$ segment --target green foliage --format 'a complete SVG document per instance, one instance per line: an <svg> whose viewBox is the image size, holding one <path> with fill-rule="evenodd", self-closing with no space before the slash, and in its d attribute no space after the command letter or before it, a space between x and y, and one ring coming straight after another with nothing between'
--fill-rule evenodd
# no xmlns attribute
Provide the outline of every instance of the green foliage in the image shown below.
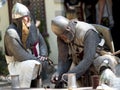
<svg viewBox="0 0 120 90"><path fill-rule="evenodd" d="M8 71L7 64L5 59L5 55L1 53L3 52L0 51L0 75L8 75Z"/></svg>

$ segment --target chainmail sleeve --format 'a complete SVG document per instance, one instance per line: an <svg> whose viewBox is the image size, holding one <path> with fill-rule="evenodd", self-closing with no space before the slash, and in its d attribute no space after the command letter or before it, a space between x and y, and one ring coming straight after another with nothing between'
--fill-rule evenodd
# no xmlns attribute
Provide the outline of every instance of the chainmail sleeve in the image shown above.
<svg viewBox="0 0 120 90"><path fill-rule="evenodd" d="M40 32L38 30L39 43L40 41L39 46L40 44L39 50L40 48L40 55L44 56L48 56L48 51L46 43Z"/></svg>
<svg viewBox="0 0 120 90"><path fill-rule="evenodd" d="M14 29L8 29L6 32L4 39L5 49L7 51L5 51L8 56L14 56L14 59L17 61L34 60L37 60L37 58L30 53L27 52L23 47L20 41L19 37L17 33Z"/></svg>
<svg viewBox="0 0 120 90"><path fill-rule="evenodd" d="M61 73L60 74L60 75L64 73L68 72L69 69L71 65L72 61L73 60L68 60L68 50L69 52L68 48L68 44L64 43L59 37L57 37L58 47L58 68L57 72Z"/></svg>

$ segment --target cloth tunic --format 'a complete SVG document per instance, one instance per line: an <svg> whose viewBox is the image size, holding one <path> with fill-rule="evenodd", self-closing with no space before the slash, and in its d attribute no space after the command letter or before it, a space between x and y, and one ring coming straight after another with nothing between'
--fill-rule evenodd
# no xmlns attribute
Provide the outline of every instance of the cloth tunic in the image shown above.
<svg viewBox="0 0 120 90"><path fill-rule="evenodd" d="M35 79L41 70L42 66L40 62L37 61L38 57L41 56L47 56L47 47L45 43L43 38L39 32L38 34L38 31L35 27L33 23L32 24L29 30L30 30L29 33L26 43L26 48L24 48L21 40L22 36L22 32L20 28L18 27L14 24L14 23L10 25L6 31L4 39L5 47L6 61L7 59L8 67L10 75L19 75L20 81L20 87L29 88L31 83L31 80ZM38 50L38 56L35 56L35 54L33 50L34 45L37 41L38 41L36 50Z"/></svg>
<svg viewBox="0 0 120 90"><path fill-rule="evenodd" d="M69 45L62 41L59 37L57 38L58 44L59 57L58 60L58 73L60 73L60 75L64 73L76 73L76 76L78 80L89 68L91 64L93 64L94 61L96 57L96 53L97 47L98 47L100 42L101 42L101 37L99 33L97 31L94 26L86 23L85 22L77 21L76 25L72 24L68 25L72 28L73 33L74 31L75 36L73 42L74 42L72 48L75 50L71 50L72 54L73 54L71 58L69 58L69 52L71 48L68 47ZM71 69L70 70L71 63L75 61L77 61L77 62L76 66ZM83 57L81 58L77 57L77 54L80 55L83 50ZM103 60L99 60L101 59L100 57L98 61L104 61L104 59L102 58ZM80 46L83 46L80 51L79 45ZM97 62L99 64L98 66L100 66L101 63ZM107 57L106 55L104 58ZM77 47L79 49L76 49ZM76 48L74 48L75 46ZM116 62L115 60L114 62ZM97 68L99 67L95 67ZM72 46L72 43L71 44ZM75 45L76 44L78 45Z"/></svg>

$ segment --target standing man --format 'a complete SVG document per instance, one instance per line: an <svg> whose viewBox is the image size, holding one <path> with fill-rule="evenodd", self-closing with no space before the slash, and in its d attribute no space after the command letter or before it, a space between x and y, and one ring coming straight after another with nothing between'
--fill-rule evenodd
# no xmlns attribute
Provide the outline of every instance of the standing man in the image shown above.
<svg viewBox="0 0 120 90"><path fill-rule="evenodd" d="M83 2L80 1L82 0L64 0L65 11L65 15L69 20L74 19L78 19L82 21L84 21L84 17L83 6Z"/></svg>
<svg viewBox="0 0 120 90"><path fill-rule="evenodd" d="M47 50L47 48L44 40L42 36L37 29L34 23L32 22L31 21L30 12L27 7L22 4L18 3L17 3L13 6L12 13L12 22L7 29L5 33L4 40L5 51L7 63L8 63L8 67L10 75L19 75L20 81L20 87L26 88L35 87L36 87L36 85L32 86L32 82L36 83L37 76L40 74L42 68L42 64L46 62L48 53Z"/></svg>
<svg viewBox="0 0 120 90"><path fill-rule="evenodd" d="M87 76L88 74L92 75L97 74L97 75L102 73L106 68L110 68L114 73L114 68L117 63L114 56L111 56L113 55L103 53L103 51L107 53L106 51L110 52L114 52L114 47L113 49L111 41L112 42L111 38L107 39L109 36L110 38L110 34L107 33L109 29L103 26L99 25L95 25L89 24L85 22L74 20L69 20L66 18L62 16L58 16L53 19L51 24L53 33L55 33L57 37L58 49L58 68L56 72L53 75L51 79L51 82L56 84L58 87L63 87L58 85L61 85L61 82L64 82L61 78L64 73L76 73L76 77L78 81L82 76L84 76L87 71ZM82 83L78 84L81 86L79 87L86 86L83 81ZM92 63L96 69L91 71L90 68L92 67ZM67 77L64 77L64 80L67 80ZM101 36L100 32L104 35L105 36ZM86 79L85 77L84 82ZM107 48L106 46L107 44Z"/></svg>

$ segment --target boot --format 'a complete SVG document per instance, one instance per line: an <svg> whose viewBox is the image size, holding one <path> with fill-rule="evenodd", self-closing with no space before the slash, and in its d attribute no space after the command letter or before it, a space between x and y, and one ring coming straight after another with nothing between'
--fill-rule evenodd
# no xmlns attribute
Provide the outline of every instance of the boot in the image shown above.
<svg viewBox="0 0 120 90"><path fill-rule="evenodd" d="M33 88L37 88L38 79L37 78L31 81L31 86L29 87Z"/></svg>

